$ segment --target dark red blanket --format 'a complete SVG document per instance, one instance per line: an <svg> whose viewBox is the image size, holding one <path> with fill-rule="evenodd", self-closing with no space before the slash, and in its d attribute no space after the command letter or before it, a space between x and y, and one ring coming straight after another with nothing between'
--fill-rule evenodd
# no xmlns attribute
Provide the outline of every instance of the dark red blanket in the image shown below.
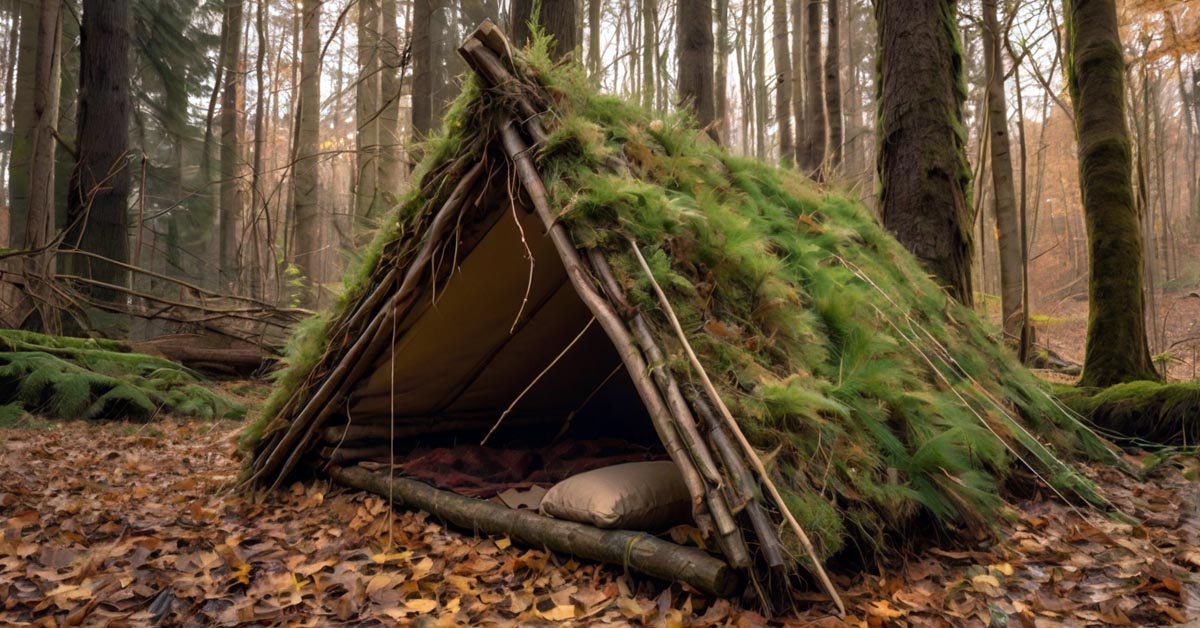
<svg viewBox="0 0 1200 628"><path fill-rule="evenodd" d="M524 489L534 485L550 486L570 476L593 469L629 462L665 459L664 453L639 447L614 439L564 442L542 449L501 449L477 445L460 445L450 448L419 449L395 467L404 475L421 480L439 488L478 498L489 498L508 488Z"/></svg>

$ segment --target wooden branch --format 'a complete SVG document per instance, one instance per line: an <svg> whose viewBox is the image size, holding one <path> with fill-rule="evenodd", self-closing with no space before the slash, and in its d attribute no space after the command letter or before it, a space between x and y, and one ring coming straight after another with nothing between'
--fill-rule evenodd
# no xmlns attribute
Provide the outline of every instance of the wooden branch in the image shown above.
<svg viewBox="0 0 1200 628"><path fill-rule="evenodd" d="M470 67L487 83L492 87L499 90L516 104L522 117L522 124L536 144L545 144L548 136L539 118L542 112L535 108L526 95L521 93L517 87L521 85L511 73L503 60L511 57L509 44L497 26L490 21L485 21L465 40L458 51Z"/></svg>
<svg viewBox="0 0 1200 628"><path fill-rule="evenodd" d="M655 279L651 270L635 241L629 238L629 244L686 353L707 394L716 405L727 426L734 436L759 475L763 483L811 559L814 570L823 587L833 600L841 616L845 616L845 606L824 568L808 536L792 514L754 448L749 442L708 376L705 369L692 348L664 292Z"/></svg>
<svg viewBox="0 0 1200 628"><path fill-rule="evenodd" d="M646 362L621 320L606 300L596 292L593 282L565 228L555 222L541 178L528 155L527 148L515 125L510 122L502 130L503 144L525 189L533 204L535 211L544 224L576 292L608 335L624 364L651 418L655 430L670 456L677 465L693 499L693 515L697 525L706 536L714 535L715 525L705 506L707 492L700 474L672 425L672 417L654 382L650 379Z"/></svg>
<svg viewBox="0 0 1200 628"><path fill-rule="evenodd" d="M487 501L461 496L414 480L370 472L360 467L343 468L332 467L329 475L342 484L389 498L408 508L423 510L466 530L508 537L522 544L570 554L584 558L632 568L657 578L682 582L708 595L727 597L735 592L739 583L737 573L724 562L698 549L674 544L645 533L622 530L604 530L583 524L554 519L525 510L510 509Z"/></svg>
<svg viewBox="0 0 1200 628"><path fill-rule="evenodd" d="M286 432L275 442L272 450L249 481L256 482L268 471L276 473L269 489L274 490L287 478L323 420L339 405L333 401L345 395L346 383L358 380L372 366L375 352L382 351L381 340L391 329L392 322L415 297L417 279L423 272L432 256L433 249L447 227L463 208L466 198L484 171L485 160L477 161L458 183L450 196L434 218L426 234L426 238L415 259L408 268L401 285L384 304L382 315L374 315L368 326L325 378L318 389L293 418ZM302 394L303 387L296 394Z"/></svg>

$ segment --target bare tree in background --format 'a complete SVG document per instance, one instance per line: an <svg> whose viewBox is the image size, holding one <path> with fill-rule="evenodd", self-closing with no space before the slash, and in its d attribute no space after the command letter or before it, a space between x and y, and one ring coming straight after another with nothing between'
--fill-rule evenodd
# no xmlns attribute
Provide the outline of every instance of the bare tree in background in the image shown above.
<svg viewBox="0 0 1200 628"><path fill-rule="evenodd" d="M710 0L680 0L677 10L676 23L677 28L678 90L681 101L692 107L699 125L708 129L710 135L716 139L717 135L713 125L715 113L714 94L714 45L712 31L712 9Z"/></svg>

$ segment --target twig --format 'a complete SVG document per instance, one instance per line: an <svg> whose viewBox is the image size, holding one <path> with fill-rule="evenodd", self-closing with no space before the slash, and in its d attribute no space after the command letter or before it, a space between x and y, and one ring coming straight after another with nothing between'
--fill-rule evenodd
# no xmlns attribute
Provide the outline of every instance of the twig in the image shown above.
<svg viewBox="0 0 1200 628"><path fill-rule="evenodd" d="M716 405L731 431L749 459L792 529L796 534L812 562L815 572L823 587L833 600L841 616L845 616L845 607L837 591L823 567L808 536L787 506L759 456L747 439L708 376L705 369L695 353L664 292L655 279L649 266L634 240L627 238L633 252L656 294L661 305L685 351L693 368L700 379L707 393Z"/></svg>

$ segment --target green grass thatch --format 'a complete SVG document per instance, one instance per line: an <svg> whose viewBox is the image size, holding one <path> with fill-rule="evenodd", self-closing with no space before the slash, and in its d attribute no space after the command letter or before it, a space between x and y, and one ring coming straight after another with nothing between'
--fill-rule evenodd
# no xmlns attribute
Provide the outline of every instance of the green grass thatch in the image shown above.
<svg viewBox="0 0 1200 628"><path fill-rule="evenodd" d="M999 342L999 334L943 292L865 207L834 189L818 187L802 175L726 154L684 115L650 113L617 98L595 94L578 68L550 65L542 42L523 55L517 72L541 85L557 105L543 118L552 136L535 158L558 212L579 247L603 250L632 299L663 331L670 328L629 246L636 241L681 320L692 345L750 440L768 457L786 499L825 557L839 552L852 540L866 556L889 546L923 512L948 525L986 526L1001 504L1001 484L1011 468L1024 464L1064 494L1103 503L1091 484L1058 457L1069 452L1111 457L1106 444L1073 418ZM426 144L422 172L436 171L492 134L502 113L472 77L448 115L443 133ZM420 218L441 191L411 191L350 280L340 309L362 295L385 243L422 236ZM323 323L315 322L299 334L278 390L245 441L251 445L323 354ZM668 332L657 338L671 356L665 366L685 385L697 382L676 338Z"/></svg>

